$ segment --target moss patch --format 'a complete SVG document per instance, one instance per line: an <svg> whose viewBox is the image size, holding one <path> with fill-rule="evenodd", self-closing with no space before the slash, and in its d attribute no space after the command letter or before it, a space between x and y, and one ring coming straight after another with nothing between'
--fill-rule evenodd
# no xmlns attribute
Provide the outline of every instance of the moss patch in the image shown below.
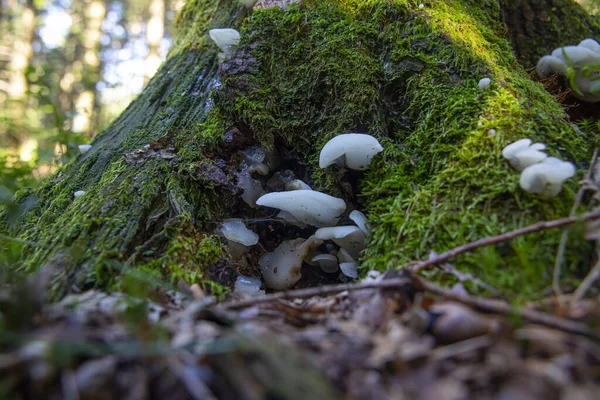
<svg viewBox="0 0 600 400"><path fill-rule="evenodd" d="M24 239L22 268L31 271L46 265L60 268L55 292L59 295L73 286L112 286L132 267L193 282L204 278L203 268L220 253L220 246L209 237L219 219L240 216L239 196L205 172L217 169L219 150L225 130L234 127L268 147L294 155L312 175L311 186L345 198L349 206L366 212L376 227L363 260L364 267L384 269L427 257L432 250L441 252L474 239L501 233L544 219L567 216L576 188L574 178L558 197L548 201L527 194L518 188L518 174L499 156L503 146L525 136L546 143L550 154L584 165L589 158L591 139L567 122L560 106L519 66L505 37L498 2L485 0L457 0L428 2L423 10L416 0L307 0L287 7L255 10L250 14L234 1L188 1L178 20L179 32L169 58L143 94L111 126L94 140L92 150L66 167L37 192L20 192L18 204L36 204L17 221L4 218L8 234ZM455 265L480 277L504 292L522 299L537 297L550 281L550 271L560 232L554 231L531 236L459 257ZM379 138L385 149L364 175L316 167L320 149L333 135L349 132L369 133ZM207 40L207 29L226 26L241 28L242 42L231 60L218 69L216 47ZM586 263L588 245L574 234L568 253L569 272ZM483 76L493 78L491 89L482 93L476 85ZM74 199L75 190L86 190L85 196Z"/></svg>
<svg viewBox="0 0 600 400"><path fill-rule="evenodd" d="M548 144L549 154L584 165L591 154L589 140L567 122L560 106L518 66L508 42L500 35L503 30L498 3L486 1L431 2L421 11L415 1L375 1L305 1L303 6L255 11L244 28L242 46L250 47L259 67L256 74L228 77L216 98L219 110L238 125L248 126L265 146L284 146L304 155L304 162L313 169L314 184L318 188L346 196L346 200L367 212L377 227L363 261L364 267L385 269L428 257L430 250L441 252L472 240L505 232L542 220L567 216L576 186L573 179L556 199L543 200L522 191L518 186L518 175L501 156L502 147L525 136ZM555 231L531 236L458 258L456 266L480 276L506 293L532 298L549 285L554 252L561 232ZM349 132L366 132L378 137L386 149L360 181L360 192L350 197L338 184L351 176L316 168L319 149L334 135ZM570 271L585 263L589 247L580 237L570 248ZM490 90L482 92L476 84L484 76L494 80Z"/></svg>

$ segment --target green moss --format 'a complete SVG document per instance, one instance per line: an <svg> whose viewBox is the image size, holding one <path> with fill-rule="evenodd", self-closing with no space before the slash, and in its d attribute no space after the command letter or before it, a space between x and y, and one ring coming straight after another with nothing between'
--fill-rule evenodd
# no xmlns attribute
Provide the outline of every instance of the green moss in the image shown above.
<svg viewBox="0 0 600 400"><path fill-rule="evenodd" d="M57 294L75 284L81 286L114 286L135 269L195 283L206 279L203 269L222 253L221 245L210 235L219 220L238 214L240 199L197 172L201 166L214 165L214 150L226 129L235 126L267 147L288 150L299 157L313 177L312 187L345 197L349 204L366 212L376 226L362 265L382 269L395 267L482 237L509 231L540 220L567 216L577 187L573 179L556 199L542 200L518 188L518 174L500 157L502 147L525 136L547 144L550 154L584 165L589 158L592 140L568 123L560 106L519 67L503 34L498 2L485 0L455 0L428 3L422 11L415 0L307 0L300 4L253 11L244 21L247 11L233 1L191 0L178 17L179 32L170 56L147 89L114 124L96 138L91 151L63 169L40 190L19 193L19 204L37 198L37 205L17 222L5 223L11 236L25 240L22 268L32 271L45 265L58 266ZM469 271L506 293L518 292L522 298L534 298L550 283L550 270L560 233L553 230L460 256L454 264L460 269ZM319 149L333 136L348 132L364 132L376 135L385 147L366 174L317 169ZM244 69L220 82L215 46L207 40L207 29L226 26L241 28L242 39L236 56L245 57ZM575 233L567 257L570 272L586 261L588 245ZM485 76L494 80L489 91L481 92L476 83ZM149 144L168 153L168 157L147 153ZM72 192L85 189L86 196L74 200Z"/></svg>
<svg viewBox="0 0 600 400"><path fill-rule="evenodd" d="M562 108L518 66L507 41L499 34L503 31L498 3L478 1L431 2L422 12L415 1L375 1L305 1L303 6L255 11L244 28L241 45L250 47L259 67L257 74L230 77L219 91L228 94L242 87L236 96L218 95L216 104L222 113L239 125L248 126L264 146L284 146L304 155L305 164L312 167L316 187L338 194L345 192L339 187L340 177L333 168L323 171L316 168L319 148L334 135L352 131L367 132L379 138L386 149L360 181L361 192L356 200L377 226L363 261L364 267L386 269L428 257L431 250L441 252L472 240L508 231L542 220L567 216L576 186L572 181L557 199L543 200L522 191L518 186L518 175L500 155L503 146L526 136L548 144L549 154L584 164L590 155L590 140L565 121ZM524 299L534 297L550 283L550 269L560 233L556 231L521 238L505 245L484 249L460 257L455 265L485 279L507 293L519 292ZM575 268L585 262L590 247L580 239L570 247L570 267ZM493 79L491 90L482 93L476 83L485 76Z"/></svg>

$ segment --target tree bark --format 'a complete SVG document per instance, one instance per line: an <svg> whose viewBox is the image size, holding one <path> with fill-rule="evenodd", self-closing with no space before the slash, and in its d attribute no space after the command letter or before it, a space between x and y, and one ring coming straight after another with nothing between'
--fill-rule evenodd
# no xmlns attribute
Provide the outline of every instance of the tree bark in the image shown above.
<svg viewBox="0 0 600 400"><path fill-rule="evenodd" d="M525 136L548 145L548 153L587 167L593 140L570 123L560 105L518 64L507 38L499 2L487 0L452 0L431 2L420 10L416 1L310 1L267 8L259 5L251 12L231 0L189 0L179 15L177 38L168 58L145 90L110 127L94 138L92 149L62 169L39 190L20 192L15 199L21 214L3 210L3 227L6 234L21 241L20 269L56 268L55 297L91 286L122 288L128 278L142 271L196 284L211 279L227 285L237 273L255 274L258 257L285 239L312 234L268 220L271 212L246 205L239 184L241 151L258 144L280 162L272 162L271 173L289 169L316 189L345 199L348 212L357 208L368 215L375 228L361 262L364 267L384 269L398 266L476 239L505 232L542 220L563 217L569 213L577 186L573 178L555 199L541 199L518 188L519 176L500 155L504 146ZM473 272L505 293L534 298L550 283L553 257L561 232L546 232L517 239L506 245L491 247L457 258L456 267ZM366 173L318 168L319 150L332 136L349 132L372 133L385 148ZM215 234L220 221L232 217L253 219L249 226L259 234L261 245L252 251L248 267L233 266ZM241 29L241 45L219 66L216 47L207 36L208 29L225 27ZM575 234L566 257L572 269L588 264L590 246ZM563 0L559 10L578 16L577 6L570 0ZM482 92L476 83L483 77L492 77L491 89ZM268 177L253 176L266 188ZM86 191L82 198L72 196L78 190Z"/></svg>
<svg viewBox="0 0 600 400"><path fill-rule="evenodd" d="M500 0L503 18L508 27L511 42L519 60L526 67L535 66L539 58L549 53L556 48L568 45L575 45L585 38L598 38L600 34L600 24L597 17L592 17L578 4L574 1L554 0Z"/></svg>

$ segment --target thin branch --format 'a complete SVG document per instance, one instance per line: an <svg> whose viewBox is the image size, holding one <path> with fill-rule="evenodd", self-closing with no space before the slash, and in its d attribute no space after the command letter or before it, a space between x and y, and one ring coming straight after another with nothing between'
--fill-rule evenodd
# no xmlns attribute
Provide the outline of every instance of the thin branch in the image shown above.
<svg viewBox="0 0 600 400"><path fill-rule="evenodd" d="M398 243L401 239L403 232L404 229L408 222L410 218L411 211L414 205L418 200L419 196L421 192L418 192L407 208L407 210L405 220L399 230L397 236L396 242Z"/></svg>
<svg viewBox="0 0 600 400"><path fill-rule="evenodd" d="M480 310L505 315L516 315L528 321L567 332L584 336L600 341L600 335L595 331L584 324L574 321L557 317L552 315L528 308L514 308L504 301L474 297L467 295L454 292L436 285L422 277L415 275L414 280L420 284L423 289Z"/></svg>
<svg viewBox="0 0 600 400"><path fill-rule="evenodd" d="M561 239L557 253L553 274L553 280L552 284L553 290L556 296L560 296L563 294L560 287L561 269L569 234L569 230L567 229L562 232ZM585 177L582 185L578 191L575 198L574 203L569 216L574 216L581 204L581 202L586 191L590 189L590 186L585 184L585 180L591 180L593 175L594 167L596 164L598 157L598 150L597 147L594 151L590 165Z"/></svg>
<svg viewBox="0 0 600 400"><path fill-rule="evenodd" d="M585 294L600 277L600 259L590 271L575 291L571 300L571 304L574 305L583 298Z"/></svg>
<svg viewBox="0 0 600 400"><path fill-rule="evenodd" d="M238 309L281 300L287 300L317 296L323 296L335 294L347 291L353 291L371 289L398 288L412 283L410 278L397 278L372 282L368 282L351 284L341 284L321 286L317 287L272 293L264 296L240 300L235 300L222 303L218 307Z"/></svg>
<svg viewBox="0 0 600 400"><path fill-rule="evenodd" d="M600 210L585 213L579 216L573 216L550 221L542 221L532 225L509 232L504 233L496 236L484 238L459 246L430 259L418 263L410 268L414 273L430 266L436 265L450 260L462 253L473 250L477 248L510 240L516 237L536 232L560 227L578 222L600 219Z"/></svg>

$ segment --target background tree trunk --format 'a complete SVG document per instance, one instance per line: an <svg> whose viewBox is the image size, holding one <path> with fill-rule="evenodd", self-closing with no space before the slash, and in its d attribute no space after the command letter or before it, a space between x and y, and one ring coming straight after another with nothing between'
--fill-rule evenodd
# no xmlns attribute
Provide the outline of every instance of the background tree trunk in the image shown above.
<svg viewBox="0 0 600 400"><path fill-rule="evenodd" d="M422 9L413 1L313 1L248 11L232 0L189 0L178 17L179 31L169 57L145 90L110 127L93 139L93 149L62 169L39 190L18 193L16 210L3 210L4 230L22 242L22 269L56 268L54 296L91 286L114 287L141 270L195 283L211 279L227 285L237 272L256 275L257 258L284 239L311 234L264 220L250 225L261 236L261 249L254 249L249 268L232 267L214 233L220 221L230 217L268 218L268 212L243 203L238 182L241 150L257 144L277 156L271 172L288 168L314 188L345 199L349 210L359 209L368 214L376 229L361 264L372 269L394 267L481 237L508 231L537 221L567 216L577 187L574 178L556 199L544 200L523 192L518 186L519 176L500 155L502 147L525 136L547 144L549 153L585 167L590 157L592 140L570 123L560 105L518 65L509 42L500 2L485 0L449 0L432 2ZM456 266L473 272L506 293L531 299L549 284L552 260L561 232L547 232L463 256L456 261ZM365 174L317 167L320 148L335 134L364 131L377 137L385 148ZM231 27L242 29L241 45L219 67L216 47L207 36L209 28ZM573 234L567 257L571 273L589 261L589 245L579 236ZM579 7L570 0L563 0L558 11L578 16ZM483 77L492 77L491 90L481 92L476 84ZM84 197L72 197L77 190L85 191ZM265 187L268 177L257 177Z"/></svg>

